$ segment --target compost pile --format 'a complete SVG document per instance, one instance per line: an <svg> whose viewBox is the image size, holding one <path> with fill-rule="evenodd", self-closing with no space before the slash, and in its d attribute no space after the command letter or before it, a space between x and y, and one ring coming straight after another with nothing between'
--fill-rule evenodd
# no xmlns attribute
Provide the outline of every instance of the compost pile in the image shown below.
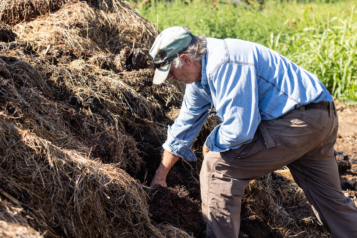
<svg viewBox="0 0 357 238"><path fill-rule="evenodd" d="M0 3L0 172L0 218L1 236L9 237L205 237L205 225L201 217L198 176L202 159L200 149L206 137L215 124L214 119L209 119L193 147L199 159L195 164L180 160L171 171L167 181L170 188L147 188L161 159L161 145L165 140L168 125L177 117L183 96L181 85L168 84L152 85L154 71L149 60L148 51L158 33L153 24L136 14L127 3L117 0L89 0L85 1L69 0L7 0ZM314 217L303 193L283 172L269 175L250 184L243 200L242 214L241 237L329 236Z"/></svg>
<svg viewBox="0 0 357 238"><path fill-rule="evenodd" d="M146 194L141 183L129 175L125 170L134 174L141 169L143 151L137 143L161 138L165 127L154 120L165 116L163 106L168 107L180 100L182 96L174 87L165 85L158 87L151 87L153 71L146 62L148 50L158 32L152 24L134 13L127 4L119 1L95 1L98 5L87 2L57 2L58 11L48 14L53 8L44 9L49 1L8 1L8 5L2 7L0 71L0 121L1 193L2 198L21 208L26 222L3 220L16 237L16 230L11 223L28 224L44 237L161 237L174 236L189 237L185 232L168 224L156 224L150 219ZM26 17L15 13L31 5ZM143 133L142 139L137 141L134 137ZM25 233L30 237L32 230L28 229Z"/></svg>

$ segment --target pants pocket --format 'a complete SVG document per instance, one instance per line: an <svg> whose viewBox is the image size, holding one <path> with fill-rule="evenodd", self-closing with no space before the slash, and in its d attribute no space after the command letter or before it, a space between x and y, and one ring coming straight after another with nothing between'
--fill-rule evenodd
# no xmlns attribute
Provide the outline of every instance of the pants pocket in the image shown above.
<svg viewBox="0 0 357 238"><path fill-rule="evenodd" d="M298 148L303 146L310 142L314 141L321 133L324 128L324 126L302 114L299 114L297 118L285 119L283 120L289 120L286 127L281 132L276 135L276 140L280 141L284 145L288 147ZM286 122L283 123L286 124Z"/></svg>
<svg viewBox="0 0 357 238"><path fill-rule="evenodd" d="M226 160L230 160L241 159L247 158L257 153L266 148L265 143L264 145L264 140L259 129L258 129L253 139L250 143L242 145L240 148L233 150L226 151L221 153L221 157Z"/></svg>

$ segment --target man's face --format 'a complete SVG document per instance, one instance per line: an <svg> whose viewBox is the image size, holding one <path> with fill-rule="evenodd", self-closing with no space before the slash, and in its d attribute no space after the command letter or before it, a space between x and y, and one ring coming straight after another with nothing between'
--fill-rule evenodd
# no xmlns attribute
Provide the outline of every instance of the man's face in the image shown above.
<svg viewBox="0 0 357 238"><path fill-rule="evenodd" d="M187 84L190 84L197 81L201 80L202 75L201 74L202 67L201 62L193 61L189 56L185 55L181 55L180 57L182 61L183 65L181 68L175 68L172 64L169 72L168 79L172 79L172 78L180 82L183 82Z"/></svg>

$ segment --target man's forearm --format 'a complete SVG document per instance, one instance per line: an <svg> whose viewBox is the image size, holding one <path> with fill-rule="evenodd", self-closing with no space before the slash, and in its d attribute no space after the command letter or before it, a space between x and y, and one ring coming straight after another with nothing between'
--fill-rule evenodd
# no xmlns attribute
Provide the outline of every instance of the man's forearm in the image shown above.
<svg viewBox="0 0 357 238"><path fill-rule="evenodd" d="M151 187L158 184L164 186L166 186L166 178L170 170L177 161L178 161L179 157L174 155L169 152L165 150L164 151L160 165L155 174L155 176L151 183Z"/></svg>

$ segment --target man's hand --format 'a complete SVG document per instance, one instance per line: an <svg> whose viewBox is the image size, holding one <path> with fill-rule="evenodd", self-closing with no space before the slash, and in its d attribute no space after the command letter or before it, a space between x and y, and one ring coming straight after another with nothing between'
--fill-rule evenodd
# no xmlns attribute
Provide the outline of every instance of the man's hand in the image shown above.
<svg viewBox="0 0 357 238"><path fill-rule="evenodd" d="M151 183L150 187L152 187L156 185L160 185L164 187L168 186L167 185L166 182L166 178L168 173L172 167L177 161L179 158L179 157L172 154L165 150L164 151L161 163L155 174L155 175Z"/></svg>
<svg viewBox="0 0 357 238"><path fill-rule="evenodd" d="M208 152L209 152L211 151L207 148L205 142L202 149L203 156L205 157Z"/></svg>

